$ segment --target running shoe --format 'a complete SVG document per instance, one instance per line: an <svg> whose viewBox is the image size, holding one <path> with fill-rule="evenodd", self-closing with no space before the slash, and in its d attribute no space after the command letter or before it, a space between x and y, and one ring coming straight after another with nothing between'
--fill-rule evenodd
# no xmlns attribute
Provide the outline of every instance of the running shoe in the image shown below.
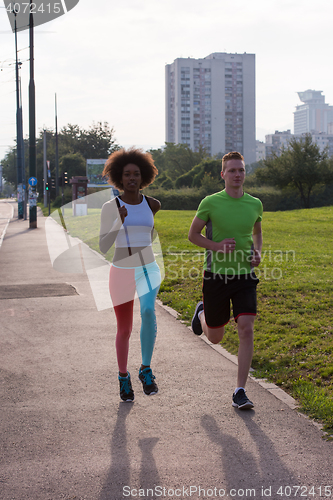
<svg viewBox="0 0 333 500"><path fill-rule="evenodd" d="M133 402L134 400L134 393L132 387L131 380L129 372L126 373L128 373L127 377L121 377L119 374L118 377L120 388L120 397L123 401L128 402Z"/></svg>
<svg viewBox="0 0 333 500"><path fill-rule="evenodd" d="M237 408L242 410L247 409L251 409L255 406L254 405L247 397L244 389L239 389L236 394L234 393L232 397L233 403L232 401L232 406L237 407Z"/></svg>
<svg viewBox="0 0 333 500"><path fill-rule="evenodd" d="M198 314L204 309L202 300L201 302L198 302L195 310L194 316L193 316L191 325L193 332L197 335L201 335L203 331L202 328L200 320Z"/></svg>
<svg viewBox="0 0 333 500"><path fill-rule="evenodd" d="M142 371L140 367L139 374L139 378L143 385L143 390L146 395L152 395L157 394L158 390L157 384L156 384L155 380L155 376L154 376L150 367L148 367L144 369Z"/></svg>

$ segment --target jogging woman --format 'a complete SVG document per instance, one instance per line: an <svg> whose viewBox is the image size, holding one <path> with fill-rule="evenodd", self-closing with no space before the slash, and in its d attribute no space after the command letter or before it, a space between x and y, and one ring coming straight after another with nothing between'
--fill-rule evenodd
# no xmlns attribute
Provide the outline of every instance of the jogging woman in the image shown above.
<svg viewBox="0 0 333 500"><path fill-rule="evenodd" d="M157 331L155 309L155 302L161 281L161 275L152 250L152 238L154 223L154 216L162 206L158 200L141 194L140 190L153 182L158 171L155 166L151 155L134 148L128 150L122 149L110 155L104 167L103 175L108 177L108 181L124 193L102 206L99 246L102 252L106 253L115 242L115 251L110 272L109 287L117 322L116 349L119 372L120 396L123 401L135 401L130 375L127 368L130 336L132 331L134 297L136 292L140 301L141 325L140 335L142 363L138 374L143 386L143 390L146 395L153 395L159 391L150 367Z"/></svg>

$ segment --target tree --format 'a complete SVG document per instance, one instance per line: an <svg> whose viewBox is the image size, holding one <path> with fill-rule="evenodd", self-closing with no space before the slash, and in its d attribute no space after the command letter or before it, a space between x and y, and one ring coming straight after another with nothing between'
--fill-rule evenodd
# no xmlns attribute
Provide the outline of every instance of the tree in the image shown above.
<svg viewBox="0 0 333 500"><path fill-rule="evenodd" d="M63 155L60 160L59 165L59 174L60 176L63 172L67 172L69 179L74 176L86 176L86 161L84 157L79 153L71 154Z"/></svg>
<svg viewBox="0 0 333 500"><path fill-rule="evenodd" d="M88 130L81 129L78 125L69 124L61 129L59 136L59 155L64 154L72 154L79 153L86 159L100 159L107 158L114 151L120 149L120 146L115 142L114 135L114 128L110 128L107 122L97 122L97 124L94 123Z"/></svg>
<svg viewBox="0 0 333 500"><path fill-rule="evenodd" d="M165 147L163 149L151 150L150 151L154 159L155 164L160 173L165 172L173 181L190 170L196 165L200 163L203 159L208 157L208 154L202 146L198 152L192 151L190 147L186 144L165 143Z"/></svg>
<svg viewBox="0 0 333 500"><path fill-rule="evenodd" d="M59 166L64 166L63 170L68 172L69 176L80 175L85 175L86 171L85 162L86 159L102 159L106 158L114 151L121 147L116 143L114 137L114 129L109 127L108 123L96 122L87 130L82 129L77 125L69 124L62 129L58 135ZM37 190L41 196L43 192L43 180L44 176L43 169L44 154L43 143L44 130L41 130L36 140L36 150ZM13 147L6 155L2 161L3 169L3 176L6 181L11 183L17 186L16 157L16 147ZM55 133L51 130L46 130L46 148L47 146L46 158L50 163L51 176L55 178ZM25 146L25 179L27 179L29 174L29 146L27 138L24 142Z"/></svg>
<svg viewBox="0 0 333 500"><path fill-rule="evenodd" d="M4 158L1 163L3 168L2 173L3 177L5 181L16 186L17 184L17 179L16 156L16 148L12 148L11 150L7 152Z"/></svg>
<svg viewBox="0 0 333 500"><path fill-rule="evenodd" d="M302 207L306 208L310 208L310 196L314 187L319 184L328 184L333 182L333 171L332 160L328 160L326 150L322 154L317 144L313 143L311 135L307 134L304 138L299 139L293 138L289 143L288 149L283 150L280 156L275 155L273 158L263 160L263 167L259 167L255 172L256 178L261 182L281 188L291 187L299 192Z"/></svg>
<svg viewBox="0 0 333 500"><path fill-rule="evenodd" d="M203 181L206 175L209 175L211 179L214 179L215 184L219 190L221 186L221 159L210 158L204 160L198 164L189 171L183 175L179 176L175 182L175 186L178 188L185 187L201 187Z"/></svg>

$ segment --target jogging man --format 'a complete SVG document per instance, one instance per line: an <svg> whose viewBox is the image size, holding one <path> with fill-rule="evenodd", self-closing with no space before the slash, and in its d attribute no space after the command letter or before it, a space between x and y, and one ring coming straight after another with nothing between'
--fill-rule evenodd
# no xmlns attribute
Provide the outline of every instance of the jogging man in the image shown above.
<svg viewBox="0 0 333 500"><path fill-rule="evenodd" d="M250 409L254 406L245 393L245 387L253 355L253 335L256 312L256 286L259 281L256 277L253 268L258 266L261 260L262 238L261 223L263 210L261 201L242 191L245 178L245 164L243 156L237 152L230 152L223 157L221 177L225 180L225 189L203 199L200 204L189 231L189 240L196 245L205 249L203 285L203 302L198 302L192 321L192 330L197 336L203 332L213 344L219 343L224 336L225 326L230 321L230 301L232 302L234 319L237 323L239 340L237 386L232 397L232 405L240 409ZM206 237L200 233L206 225Z"/></svg>

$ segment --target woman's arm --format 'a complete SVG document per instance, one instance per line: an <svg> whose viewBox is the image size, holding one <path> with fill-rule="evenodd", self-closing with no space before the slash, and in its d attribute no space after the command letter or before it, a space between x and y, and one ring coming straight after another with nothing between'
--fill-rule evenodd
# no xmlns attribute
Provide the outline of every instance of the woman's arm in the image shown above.
<svg viewBox="0 0 333 500"><path fill-rule="evenodd" d="M101 220L99 240L99 247L101 252L105 253L111 248L115 241L117 236L118 232L122 225L122 221L120 216L115 202L108 203L103 204L101 215Z"/></svg>
<svg viewBox="0 0 333 500"><path fill-rule="evenodd" d="M146 196L149 205L154 215L160 210L161 206L161 205L160 201L152 197L148 196Z"/></svg>

